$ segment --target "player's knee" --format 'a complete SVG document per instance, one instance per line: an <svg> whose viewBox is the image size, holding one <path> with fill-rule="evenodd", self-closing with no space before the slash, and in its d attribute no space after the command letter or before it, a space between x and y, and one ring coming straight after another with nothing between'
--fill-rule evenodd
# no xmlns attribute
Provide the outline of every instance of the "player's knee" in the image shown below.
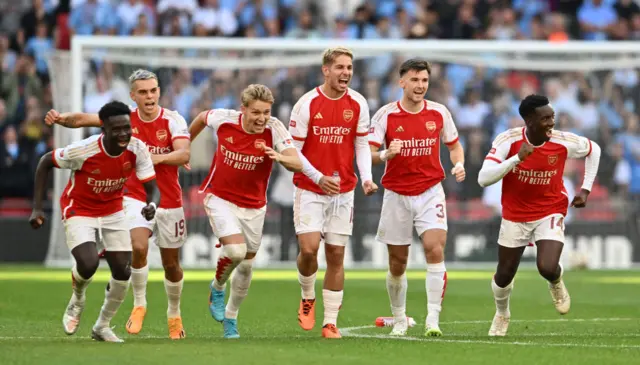
<svg viewBox="0 0 640 365"><path fill-rule="evenodd" d="M538 261L537 263L537 267L539 272L541 276L548 280L552 280L557 279L557 278L559 271L559 267L558 263L553 263L542 261Z"/></svg>
<svg viewBox="0 0 640 365"><path fill-rule="evenodd" d="M402 275L405 273L407 265L406 262L400 261L390 260L389 264L389 271L393 276L397 277Z"/></svg>
<svg viewBox="0 0 640 365"><path fill-rule="evenodd" d="M313 245L300 245L300 250L299 254L302 259L306 261L318 260L317 259L318 249L319 248Z"/></svg>
<svg viewBox="0 0 640 365"><path fill-rule="evenodd" d="M223 246L223 255L231 259L233 263L239 264L244 260L247 253L247 248L246 244L242 243L243 244L228 244Z"/></svg>
<svg viewBox="0 0 640 365"><path fill-rule="evenodd" d="M146 259L147 255L148 247L148 239L134 238L132 238L132 247L133 255L139 257Z"/></svg>
<svg viewBox="0 0 640 365"><path fill-rule="evenodd" d="M86 279L93 277L99 266L99 259L96 254L95 258L91 257L86 259L81 262L76 262L76 269L78 273L82 277Z"/></svg>
<svg viewBox="0 0 640 365"><path fill-rule="evenodd" d="M435 262L439 262L444 261L444 244L438 241L432 241L425 244L425 254L429 261Z"/></svg>
<svg viewBox="0 0 640 365"><path fill-rule="evenodd" d="M246 275L250 275L252 271L252 269L253 259L245 259L236 267L236 271L241 274Z"/></svg>
<svg viewBox="0 0 640 365"><path fill-rule="evenodd" d="M111 270L113 278L120 281L125 281L130 279L131 273L131 269L130 260L119 260L116 264L112 266Z"/></svg>
<svg viewBox="0 0 640 365"><path fill-rule="evenodd" d="M343 246L326 245L326 250L325 254L326 258L327 266L331 266L333 268L339 268L343 267L344 259L344 254L345 250Z"/></svg>
<svg viewBox="0 0 640 365"><path fill-rule="evenodd" d="M498 286L503 288L510 284L515 276L516 270L510 267L502 267L498 266L498 268L495 274L494 279L495 282Z"/></svg>

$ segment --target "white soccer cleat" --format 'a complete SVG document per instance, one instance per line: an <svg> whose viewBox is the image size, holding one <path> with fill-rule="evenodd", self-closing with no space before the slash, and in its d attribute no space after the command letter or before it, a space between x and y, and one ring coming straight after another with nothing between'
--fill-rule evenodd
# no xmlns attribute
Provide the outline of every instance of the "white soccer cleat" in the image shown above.
<svg viewBox="0 0 640 365"><path fill-rule="evenodd" d="M563 315L568 313L570 309L571 303L570 296L564 284L563 280L561 280L555 284L549 283L549 288L554 305L556 309L559 313Z"/></svg>
<svg viewBox="0 0 640 365"><path fill-rule="evenodd" d="M440 337L444 335L439 327L439 313L434 314L430 312L427 316L425 323L425 337Z"/></svg>
<svg viewBox="0 0 640 365"><path fill-rule="evenodd" d="M85 304L85 300L77 300L73 294L66 309L62 320L64 332L68 335L72 335L76 333L79 327L81 316L83 312Z"/></svg>
<svg viewBox="0 0 640 365"><path fill-rule="evenodd" d="M115 335L111 327L106 327L98 328L94 327L92 330L91 338L97 341L106 342L123 343L124 341Z"/></svg>
<svg viewBox="0 0 640 365"><path fill-rule="evenodd" d="M390 336L405 336L407 332L409 325L409 324L406 318L405 319L400 321L394 322L393 328L391 332L390 331Z"/></svg>
<svg viewBox="0 0 640 365"><path fill-rule="evenodd" d="M491 327L488 334L490 336L505 336L507 332L510 321L510 314L502 314L496 313L494 316Z"/></svg>

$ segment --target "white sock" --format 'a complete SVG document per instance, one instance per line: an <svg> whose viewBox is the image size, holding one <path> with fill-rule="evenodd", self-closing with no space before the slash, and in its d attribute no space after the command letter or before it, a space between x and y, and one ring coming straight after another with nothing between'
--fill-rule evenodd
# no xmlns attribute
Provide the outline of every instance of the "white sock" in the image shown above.
<svg viewBox="0 0 640 365"><path fill-rule="evenodd" d="M427 264L426 286L427 296L427 322L433 325L437 325L439 320L439 315L442 309L442 303L446 288L447 279L445 263L441 262L436 264Z"/></svg>
<svg viewBox="0 0 640 365"><path fill-rule="evenodd" d="M177 282L172 282L165 278L164 281L164 285L168 300L167 318L173 318L180 317L180 302L181 294L183 286L183 279Z"/></svg>
<svg viewBox="0 0 640 365"><path fill-rule="evenodd" d="M146 296L146 291L148 279L149 270L149 266L145 265L144 267L140 268L131 268L131 283L134 300L134 307L145 307L145 309L147 305Z"/></svg>
<svg viewBox="0 0 640 365"><path fill-rule="evenodd" d="M513 281L503 288L499 287L496 283L494 278L491 284L496 305L496 309L498 313L506 316L510 316L509 301L510 297L513 287Z"/></svg>
<svg viewBox="0 0 640 365"><path fill-rule="evenodd" d="M101 328L108 327L112 318L114 317L118 309L124 300L126 296L129 285L129 280L122 281L111 278L105 291L105 300L100 312L98 319L93 328Z"/></svg>
<svg viewBox="0 0 640 365"><path fill-rule="evenodd" d="M231 286L229 299L226 306L225 313L225 318L236 319L239 311L240 305L247 295L251 283L252 275L252 265L253 259L245 260L236 267L231 279Z"/></svg>
<svg viewBox="0 0 640 365"><path fill-rule="evenodd" d="M394 276L388 271L386 279L386 286L390 301L391 309L395 322L403 321L406 320L406 297L408 284L406 274L403 273L401 276Z"/></svg>
<svg viewBox="0 0 640 365"><path fill-rule="evenodd" d="M316 299L315 291L316 273L314 273L308 277L304 276L298 271L298 280L300 284L301 288L301 294L303 299Z"/></svg>
<svg viewBox="0 0 640 365"><path fill-rule="evenodd" d="M343 290L338 291L334 291L326 289L323 289L324 318L323 323L323 327L327 324L332 324L337 325L337 320L339 311L342 303L343 295Z"/></svg>
<svg viewBox="0 0 640 365"><path fill-rule="evenodd" d="M242 243L243 244L228 244L223 246L221 254L217 262L216 271L212 286L217 290L221 291L225 289L226 283L234 270L244 259L246 255L246 244Z"/></svg>
<svg viewBox="0 0 640 365"><path fill-rule="evenodd" d="M85 301L85 295L86 289L93 278L84 279L77 271L77 267L74 265L72 269L72 285L75 299L78 301Z"/></svg>

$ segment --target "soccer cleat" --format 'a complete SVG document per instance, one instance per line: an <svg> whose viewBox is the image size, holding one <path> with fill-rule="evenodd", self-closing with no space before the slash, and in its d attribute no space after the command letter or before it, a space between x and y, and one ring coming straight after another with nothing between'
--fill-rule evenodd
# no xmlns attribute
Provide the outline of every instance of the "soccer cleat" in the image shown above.
<svg viewBox="0 0 640 365"><path fill-rule="evenodd" d="M79 327L80 320L84 309L85 304L85 300L76 300L73 294L72 297L67 307L62 320L64 332L68 335L72 335L76 333L76 332Z"/></svg>
<svg viewBox="0 0 640 365"><path fill-rule="evenodd" d="M231 339L235 339L240 338L240 337L237 326L237 319L224 318L223 322L224 338Z"/></svg>
<svg viewBox="0 0 640 365"><path fill-rule="evenodd" d="M571 303L570 296L562 280L555 284L549 283L549 287L552 299L555 307L558 312L563 315L568 313L570 309Z"/></svg>
<svg viewBox="0 0 640 365"><path fill-rule="evenodd" d="M124 341L115 335L111 327L105 327L99 328L93 327L91 337L97 341L106 342L123 343Z"/></svg>
<svg viewBox="0 0 640 365"><path fill-rule="evenodd" d="M129 334L137 334L141 331L146 313L146 307L138 306L139 307L134 307L128 320L126 324L126 329Z"/></svg>
<svg viewBox="0 0 640 365"><path fill-rule="evenodd" d="M510 320L510 314L500 314L496 312L493 319L492 324L488 333L488 336L505 336L507 332Z"/></svg>
<svg viewBox="0 0 640 365"><path fill-rule="evenodd" d="M390 334L390 336L405 336L407 332L409 324L407 320L405 320L407 319L396 322L394 322L393 328Z"/></svg>
<svg viewBox="0 0 640 365"><path fill-rule="evenodd" d="M427 325L426 328L424 336L427 337L439 337L443 336L443 334L438 325Z"/></svg>
<svg viewBox="0 0 640 365"><path fill-rule="evenodd" d="M299 307L298 314L298 318L299 324L302 329L307 331L312 330L315 325L315 299L302 299Z"/></svg>
<svg viewBox="0 0 640 365"><path fill-rule="evenodd" d="M224 320L225 308L224 302L225 300L225 290L218 290L213 287L213 280L210 286L209 305L209 309L212 316L216 321L221 322Z"/></svg>
<svg viewBox="0 0 640 365"><path fill-rule="evenodd" d="M337 328L335 324L326 324L322 329L322 337L327 338L333 339L337 339L342 337L340 332L338 328Z"/></svg>
<svg viewBox="0 0 640 365"><path fill-rule="evenodd" d="M174 340L176 340L181 339L186 337L186 334L184 330L181 317L176 317L174 318L168 318L168 323L169 337Z"/></svg>

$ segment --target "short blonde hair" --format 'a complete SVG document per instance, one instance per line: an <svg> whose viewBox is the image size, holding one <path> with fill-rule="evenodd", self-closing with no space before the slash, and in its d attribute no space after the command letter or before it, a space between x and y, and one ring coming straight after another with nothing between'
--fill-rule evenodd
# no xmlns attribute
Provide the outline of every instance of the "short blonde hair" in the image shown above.
<svg viewBox="0 0 640 365"><path fill-rule="evenodd" d="M338 46L340 47L330 48L326 49L323 54L322 61L323 66L329 66L333 64L335 60L338 56L345 55L349 57L353 60L353 53L349 48Z"/></svg>
<svg viewBox="0 0 640 365"><path fill-rule="evenodd" d="M267 86L260 84L251 84L242 91L241 98L241 104L246 107L248 106L250 102L257 100L273 104L275 100L273 95L271 91Z"/></svg>

